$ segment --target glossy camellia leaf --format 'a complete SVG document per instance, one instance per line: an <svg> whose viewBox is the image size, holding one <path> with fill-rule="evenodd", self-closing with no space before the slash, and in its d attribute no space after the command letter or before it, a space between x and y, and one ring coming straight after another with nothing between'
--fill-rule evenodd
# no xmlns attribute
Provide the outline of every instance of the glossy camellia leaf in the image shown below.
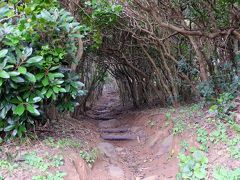
<svg viewBox="0 0 240 180"><path fill-rule="evenodd" d="M61 89L60 87L59 92L66 93L67 92L66 89L62 88Z"/></svg>
<svg viewBox="0 0 240 180"><path fill-rule="evenodd" d="M42 99L41 97L37 97L33 98L34 103L40 102Z"/></svg>
<svg viewBox="0 0 240 180"><path fill-rule="evenodd" d="M59 93L59 88L56 86L54 86L53 89L54 93Z"/></svg>
<svg viewBox="0 0 240 180"><path fill-rule="evenodd" d="M23 125L22 125L18 127L18 136L21 137L22 137L22 134L26 132L26 127Z"/></svg>
<svg viewBox="0 0 240 180"><path fill-rule="evenodd" d="M18 68L18 72L22 74L26 74L27 70L25 67L21 66L19 67Z"/></svg>
<svg viewBox="0 0 240 180"><path fill-rule="evenodd" d="M19 104L18 107L17 105L13 112L15 114L20 116L24 113L25 109L24 105L23 104Z"/></svg>
<svg viewBox="0 0 240 180"><path fill-rule="evenodd" d="M12 80L17 83L22 83L26 81L21 77L17 76L16 76L15 77L11 77Z"/></svg>
<svg viewBox="0 0 240 180"><path fill-rule="evenodd" d="M20 75L20 73L16 71L12 71L7 73L11 76L16 76Z"/></svg>
<svg viewBox="0 0 240 180"><path fill-rule="evenodd" d="M11 124L6 127L4 129L5 132L8 132L14 129L15 127L15 125L13 124Z"/></svg>
<svg viewBox="0 0 240 180"><path fill-rule="evenodd" d="M6 64L7 66L7 61L8 61L6 57L1 64L0 62L0 69L5 69L6 70L7 69Z"/></svg>
<svg viewBox="0 0 240 180"><path fill-rule="evenodd" d="M46 94L46 97L49 98L52 96L53 92L52 88L51 90L50 88Z"/></svg>
<svg viewBox="0 0 240 180"><path fill-rule="evenodd" d="M49 85L49 81L47 77L45 77L42 81L43 86L45 86Z"/></svg>
<svg viewBox="0 0 240 180"><path fill-rule="evenodd" d="M40 74L36 74L35 76L37 80L41 80L44 76L44 73L38 73Z"/></svg>
<svg viewBox="0 0 240 180"><path fill-rule="evenodd" d="M37 82L36 81L36 80L35 76L31 73L27 72L25 75L28 80L33 83Z"/></svg>
<svg viewBox="0 0 240 180"><path fill-rule="evenodd" d="M0 50L0 58L1 58L5 57L8 52L8 49L2 49L4 50Z"/></svg>
<svg viewBox="0 0 240 180"><path fill-rule="evenodd" d="M34 56L36 57L32 57L27 60L27 62L28 64L37 63L41 61L42 61L43 57L41 56Z"/></svg>
<svg viewBox="0 0 240 180"><path fill-rule="evenodd" d="M4 79L10 78L9 74L5 71L4 70L0 70L0 78L6 78Z"/></svg>
<svg viewBox="0 0 240 180"><path fill-rule="evenodd" d="M39 111L31 104L28 104L27 107L27 111L28 111L33 114L38 116L39 115L40 115Z"/></svg>
<svg viewBox="0 0 240 180"><path fill-rule="evenodd" d="M12 132L12 136L15 137L17 134L18 130L16 129L15 128Z"/></svg>

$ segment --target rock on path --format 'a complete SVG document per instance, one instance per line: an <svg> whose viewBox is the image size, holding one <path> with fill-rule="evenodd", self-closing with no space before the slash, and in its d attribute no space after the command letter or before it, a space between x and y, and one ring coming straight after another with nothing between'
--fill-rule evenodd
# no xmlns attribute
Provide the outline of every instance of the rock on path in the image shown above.
<svg viewBox="0 0 240 180"><path fill-rule="evenodd" d="M119 167L115 165L111 165L108 167L109 175L113 178L110 180L124 180L125 179L124 176L124 171Z"/></svg>
<svg viewBox="0 0 240 180"><path fill-rule="evenodd" d="M102 142L97 145L99 146L97 146L101 153L105 155L106 157L110 158L115 159L117 158L117 154L114 146L111 144L107 142Z"/></svg>
<svg viewBox="0 0 240 180"><path fill-rule="evenodd" d="M160 156L170 152L172 148L173 142L173 134L170 135L164 139L162 143L160 145L159 150L157 154L157 156Z"/></svg>

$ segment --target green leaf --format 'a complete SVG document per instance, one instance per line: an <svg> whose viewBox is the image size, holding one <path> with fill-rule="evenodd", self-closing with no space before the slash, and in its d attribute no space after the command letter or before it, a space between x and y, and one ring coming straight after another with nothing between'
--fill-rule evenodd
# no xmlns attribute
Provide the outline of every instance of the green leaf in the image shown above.
<svg viewBox="0 0 240 180"><path fill-rule="evenodd" d="M20 73L15 71L12 71L7 73L11 76L16 76L20 75Z"/></svg>
<svg viewBox="0 0 240 180"><path fill-rule="evenodd" d="M22 134L26 132L26 127L24 125L20 125L22 126L19 126L18 131L18 136L21 137L22 137Z"/></svg>
<svg viewBox="0 0 240 180"><path fill-rule="evenodd" d="M82 82L78 81L75 83L80 87L84 87L85 86Z"/></svg>
<svg viewBox="0 0 240 180"><path fill-rule="evenodd" d="M26 81L21 77L17 76L16 76L15 77L11 77L12 80L17 83L22 83Z"/></svg>
<svg viewBox="0 0 240 180"><path fill-rule="evenodd" d="M55 93L59 93L59 89L56 85L55 87L54 85L53 90Z"/></svg>
<svg viewBox="0 0 240 180"><path fill-rule="evenodd" d="M45 77L42 81L43 86L45 86L49 85L49 81L47 77Z"/></svg>
<svg viewBox="0 0 240 180"><path fill-rule="evenodd" d="M40 102L42 99L41 97L37 97L33 98L34 103Z"/></svg>
<svg viewBox="0 0 240 180"><path fill-rule="evenodd" d="M16 130L18 129L14 129L12 133L12 136L15 137L16 136L18 131Z"/></svg>
<svg viewBox="0 0 240 180"><path fill-rule="evenodd" d="M20 104L14 109L13 114L15 114L20 116L24 113L25 109L25 108L23 104Z"/></svg>
<svg viewBox="0 0 240 180"><path fill-rule="evenodd" d="M14 129L15 128L15 124L12 124L4 128L4 131L7 132L8 132Z"/></svg>
<svg viewBox="0 0 240 180"><path fill-rule="evenodd" d="M63 78L64 76L64 74L60 73L55 73L53 74L55 78Z"/></svg>
<svg viewBox="0 0 240 180"><path fill-rule="evenodd" d="M0 62L0 69L6 69L6 65L8 61L8 59L6 57L1 64Z"/></svg>
<svg viewBox="0 0 240 180"><path fill-rule="evenodd" d="M50 81L53 81L55 77L54 74L55 73L48 73L48 77Z"/></svg>
<svg viewBox="0 0 240 180"><path fill-rule="evenodd" d="M40 80L44 77L44 73L40 73L35 76L37 80Z"/></svg>
<svg viewBox="0 0 240 180"><path fill-rule="evenodd" d="M8 52L8 49L2 49L4 50L0 50L0 58L1 58L5 57Z"/></svg>
<svg viewBox="0 0 240 180"><path fill-rule="evenodd" d="M27 72L25 75L28 80L33 83L37 82L36 81L36 80L35 76L31 73Z"/></svg>
<svg viewBox="0 0 240 180"><path fill-rule="evenodd" d="M5 118L8 112L11 108L11 106L9 105L5 106L0 112L0 118L3 119Z"/></svg>
<svg viewBox="0 0 240 180"><path fill-rule="evenodd" d="M43 57L41 56L36 56L34 57L33 57L27 60L28 65L29 64L36 63L42 61Z"/></svg>
<svg viewBox="0 0 240 180"><path fill-rule="evenodd" d="M53 93L52 89L49 89L47 93L46 92L46 97L49 98L51 97Z"/></svg>
<svg viewBox="0 0 240 180"><path fill-rule="evenodd" d="M18 68L18 72L22 74L26 74L27 70L25 67L21 66L19 67Z"/></svg>
<svg viewBox="0 0 240 180"><path fill-rule="evenodd" d="M62 88L61 89L60 87L59 92L66 93L67 92L66 89Z"/></svg>
<svg viewBox="0 0 240 180"><path fill-rule="evenodd" d="M55 67L51 67L50 70L51 71L55 70L61 67L59 66L53 66Z"/></svg>
<svg viewBox="0 0 240 180"><path fill-rule="evenodd" d="M7 78L5 79L10 78L9 74L5 71L4 70L0 70L0 78Z"/></svg>
<svg viewBox="0 0 240 180"><path fill-rule="evenodd" d="M41 114L39 112L33 105L29 104L27 106L27 111L28 111L33 114L38 116Z"/></svg>
<svg viewBox="0 0 240 180"><path fill-rule="evenodd" d="M2 86L3 82L2 78L1 80L0 78L0 88Z"/></svg>

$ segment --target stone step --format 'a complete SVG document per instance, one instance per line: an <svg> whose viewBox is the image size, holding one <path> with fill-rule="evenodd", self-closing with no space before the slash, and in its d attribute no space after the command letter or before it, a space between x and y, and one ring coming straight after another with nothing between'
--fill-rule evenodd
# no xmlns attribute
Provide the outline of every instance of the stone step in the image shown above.
<svg viewBox="0 0 240 180"><path fill-rule="evenodd" d="M126 134L121 133L123 134L115 134L103 133L102 135L101 133L101 138L105 140L132 140L137 139L135 135L128 134L124 133Z"/></svg>
<svg viewBox="0 0 240 180"><path fill-rule="evenodd" d="M115 128L101 129L100 132L105 133L125 133L130 131L130 128L126 127L118 127L120 128Z"/></svg>

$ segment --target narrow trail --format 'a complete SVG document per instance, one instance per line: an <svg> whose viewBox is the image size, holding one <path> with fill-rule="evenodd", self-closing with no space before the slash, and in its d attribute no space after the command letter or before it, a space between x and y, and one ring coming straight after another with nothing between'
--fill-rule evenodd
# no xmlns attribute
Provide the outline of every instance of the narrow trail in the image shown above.
<svg viewBox="0 0 240 180"><path fill-rule="evenodd" d="M91 118L98 128L100 135L101 142L99 142L98 147L103 155L100 162L99 160L92 169L93 180L154 180L174 179L177 172L177 159L170 155L169 155L173 145L173 137L166 128L160 131L158 129L150 128L147 124L150 112L151 118L156 119L160 125L164 123L165 119L162 114L155 114L149 110L146 113L144 110L138 111L133 110L128 107L124 107L121 105L117 92L104 92L103 95L91 110L87 112L87 116Z"/></svg>

